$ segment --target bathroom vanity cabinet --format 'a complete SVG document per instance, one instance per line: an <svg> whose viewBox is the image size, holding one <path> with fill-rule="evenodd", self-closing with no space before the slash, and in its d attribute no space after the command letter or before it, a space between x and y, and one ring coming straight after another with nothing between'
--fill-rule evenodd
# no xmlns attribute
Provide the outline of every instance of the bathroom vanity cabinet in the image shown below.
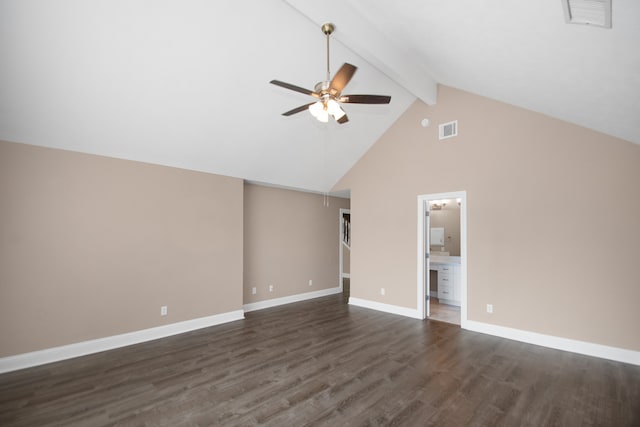
<svg viewBox="0 0 640 427"><path fill-rule="evenodd" d="M453 305L460 306L461 302L460 269L460 264L459 257L434 257L430 262L430 270L437 270L437 289L438 299L443 303Z"/></svg>

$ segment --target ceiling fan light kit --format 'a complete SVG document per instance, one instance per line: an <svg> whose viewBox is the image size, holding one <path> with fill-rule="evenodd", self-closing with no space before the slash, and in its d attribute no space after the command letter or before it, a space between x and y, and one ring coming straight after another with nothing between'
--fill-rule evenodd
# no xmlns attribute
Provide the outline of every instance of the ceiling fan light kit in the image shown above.
<svg viewBox="0 0 640 427"><path fill-rule="evenodd" d="M328 118L329 114L327 110L321 101L319 101L310 105L308 108L311 114L321 122L326 123L328 122Z"/></svg>
<svg viewBox="0 0 640 427"><path fill-rule="evenodd" d="M347 63L343 64L332 80L330 74L330 36L335 29L334 23L326 23L321 26L322 32L327 36L327 69L326 80L316 84L313 91L291 84L276 80L272 80L270 83L287 89L295 91L317 98L317 101L298 107L284 113L283 116L289 116L307 110L319 121L326 123L330 115L340 124L348 122L348 117L340 103L377 104L389 104L391 96L379 95L342 95L342 91L349 82L357 69L354 65Z"/></svg>

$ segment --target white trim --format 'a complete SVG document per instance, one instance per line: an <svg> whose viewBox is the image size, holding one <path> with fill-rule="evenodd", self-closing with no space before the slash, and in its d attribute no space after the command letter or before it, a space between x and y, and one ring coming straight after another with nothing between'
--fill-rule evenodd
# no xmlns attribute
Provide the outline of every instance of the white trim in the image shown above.
<svg viewBox="0 0 640 427"><path fill-rule="evenodd" d="M430 279L430 260L425 260L426 252L430 250L430 229L431 225L430 212L430 206L428 200L424 200L419 197L418 200L418 252L418 276L419 280L418 287L418 293L420 300L418 304L418 310L421 314L422 319L431 316L430 309L430 301L426 302L426 293L430 291L431 284ZM425 269L429 269L428 273Z"/></svg>
<svg viewBox="0 0 640 427"><path fill-rule="evenodd" d="M86 355L149 341L221 324L244 319L244 313L241 309L234 311L170 324L128 333L71 344L17 355L0 358L0 373L8 372Z"/></svg>
<svg viewBox="0 0 640 427"><path fill-rule="evenodd" d="M463 329L471 331L549 348L631 364L640 366L640 352L631 350L559 337L506 327L475 321L467 320ZM417 319L422 319L418 310L351 297L348 304L356 306Z"/></svg>
<svg viewBox="0 0 640 427"><path fill-rule="evenodd" d="M581 341L548 335L522 330L469 320L463 328L471 331L483 333L499 337L555 349L627 363L635 365L640 365L640 352L636 351Z"/></svg>
<svg viewBox="0 0 640 427"><path fill-rule="evenodd" d="M460 303L461 309L461 327L466 329L467 315L467 198L466 191L459 191L455 192L441 193L422 195L418 195L417 200L418 223L417 244L417 307L422 319L426 318L426 312L425 301L426 301L424 253L425 253L424 230L424 216L427 209L425 205L429 200L450 199L461 199L460 210L460 235L461 251L460 255L461 261L460 277L461 297Z"/></svg>
<svg viewBox="0 0 640 427"><path fill-rule="evenodd" d="M244 312L249 312L283 305L331 295L342 293L341 285L337 287L329 288L311 292L299 294L278 298L271 299L243 305Z"/></svg>
<svg viewBox="0 0 640 427"><path fill-rule="evenodd" d="M384 312L403 316L422 320L421 314L419 310L373 301L361 299L360 298L350 297L349 300L349 305L352 305Z"/></svg>
<svg viewBox="0 0 640 427"><path fill-rule="evenodd" d="M344 246L346 246L343 240L343 214L350 214L350 209L340 208L339 211L339 219L338 223L339 233L339 279L339 284L340 292L344 291L343 290L343 278L350 278L350 275L347 273L343 273L344 264L343 266ZM348 247L348 248L350 252L350 247Z"/></svg>
<svg viewBox="0 0 640 427"><path fill-rule="evenodd" d="M350 273L342 273L342 278L349 278L350 280Z"/></svg>

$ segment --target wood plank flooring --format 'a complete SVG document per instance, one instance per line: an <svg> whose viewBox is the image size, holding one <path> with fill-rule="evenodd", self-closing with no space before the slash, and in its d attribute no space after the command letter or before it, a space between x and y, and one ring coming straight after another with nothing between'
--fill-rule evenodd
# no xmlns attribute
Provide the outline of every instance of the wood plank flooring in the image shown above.
<svg viewBox="0 0 640 427"><path fill-rule="evenodd" d="M440 302L438 298L433 297L429 299L430 309L430 314L429 318L432 320L436 320L454 324L459 325L461 324L461 310L459 306L455 306L446 304Z"/></svg>
<svg viewBox="0 0 640 427"><path fill-rule="evenodd" d="M168 338L52 364L0 375L0 426L97 426L108 425L131 426L254 426L497 426L640 426L640 367L558 351L462 330L457 326L435 321L420 321L346 305L338 295L249 313L244 320Z"/></svg>

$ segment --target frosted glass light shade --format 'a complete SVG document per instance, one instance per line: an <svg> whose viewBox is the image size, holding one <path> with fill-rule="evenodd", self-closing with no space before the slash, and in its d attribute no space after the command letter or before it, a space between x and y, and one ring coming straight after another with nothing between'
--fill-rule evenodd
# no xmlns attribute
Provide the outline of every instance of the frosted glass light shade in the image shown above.
<svg viewBox="0 0 640 427"><path fill-rule="evenodd" d="M333 116L335 120L339 120L341 118L345 115L344 111L339 104L339 103L332 99L330 99L327 103L327 110L329 114Z"/></svg>
<svg viewBox="0 0 640 427"><path fill-rule="evenodd" d="M328 122L328 118L329 114L325 108L324 103L323 105L322 101L319 101L309 106L309 110L312 115L321 122L325 122L324 123Z"/></svg>

